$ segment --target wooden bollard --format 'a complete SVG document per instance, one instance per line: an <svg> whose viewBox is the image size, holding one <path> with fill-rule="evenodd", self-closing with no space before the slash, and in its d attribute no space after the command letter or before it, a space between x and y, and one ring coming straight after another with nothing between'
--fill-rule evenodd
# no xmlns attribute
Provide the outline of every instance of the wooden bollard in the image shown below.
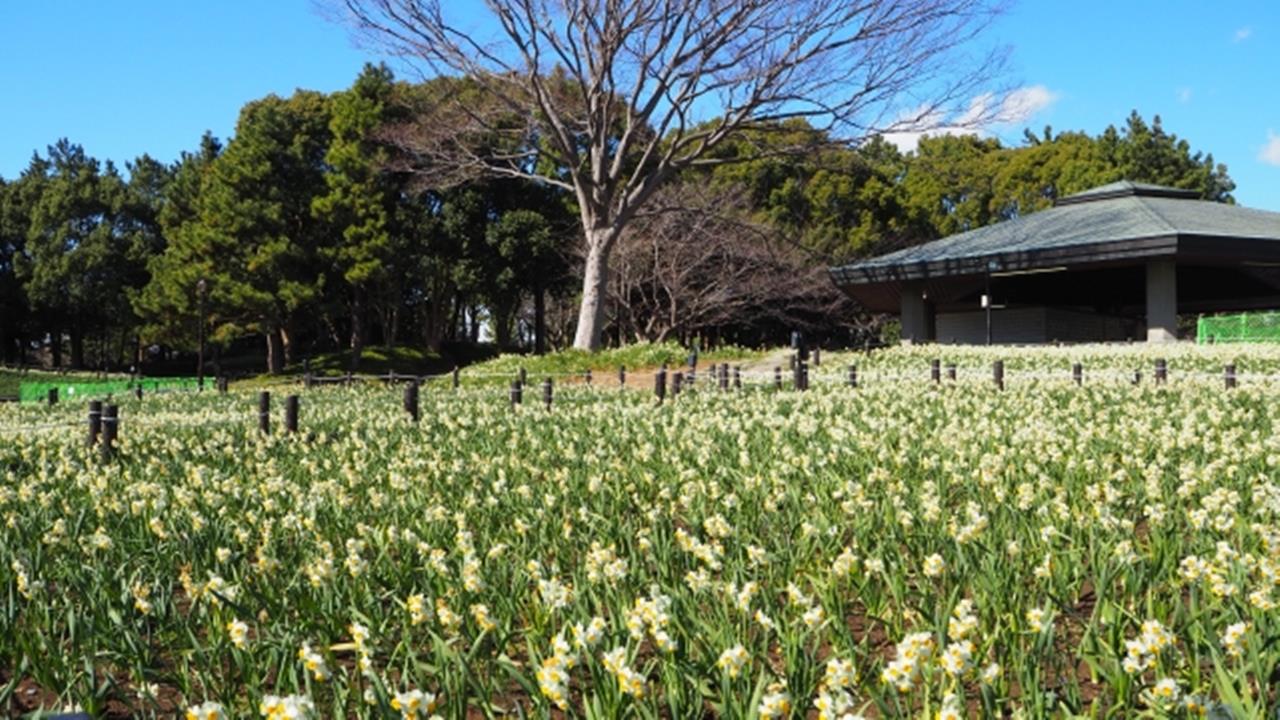
<svg viewBox="0 0 1280 720"><path fill-rule="evenodd" d="M1081 363L1074 363L1072 367L1072 378L1076 386L1081 386L1083 381L1083 369Z"/></svg>
<svg viewBox="0 0 1280 720"><path fill-rule="evenodd" d="M782 374L780 366L774 366L774 390L781 390L783 386L782 379Z"/></svg>
<svg viewBox="0 0 1280 720"><path fill-rule="evenodd" d="M734 389L741 389L741 370L740 366L733 366L733 385Z"/></svg>
<svg viewBox="0 0 1280 720"><path fill-rule="evenodd" d="M1236 365L1233 363L1224 366L1224 384L1226 389L1231 389L1237 387Z"/></svg>
<svg viewBox="0 0 1280 720"><path fill-rule="evenodd" d="M523 384L518 380L514 380L511 385L509 395L511 405L514 407L522 404L522 392Z"/></svg>
<svg viewBox="0 0 1280 720"><path fill-rule="evenodd" d="M88 432L86 445L91 447L97 443L99 434L101 430L101 423L103 402L95 400L88 403Z"/></svg>
<svg viewBox="0 0 1280 720"><path fill-rule="evenodd" d="M553 382L551 378L546 378L543 382L543 400L545 409L550 411L552 407L553 397Z"/></svg>
<svg viewBox="0 0 1280 720"><path fill-rule="evenodd" d="M858 373L856 364L850 364L848 367L847 381L850 388L858 388Z"/></svg>
<svg viewBox="0 0 1280 720"><path fill-rule="evenodd" d="M419 422L419 384L415 378L405 386L403 402L405 411L409 414L413 422Z"/></svg>
<svg viewBox="0 0 1280 720"><path fill-rule="evenodd" d="M110 458L114 453L114 444L119 434L119 417L118 406L113 404L104 406L102 416L101 451L104 459Z"/></svg>
<svg viewBox="0 0 1280 720"><path fill-rule="evenodd" d="M452 386L456 391L460 386L460 368L455 367L452 372Z"/></svg>
<svg viewBox="0 0 1280 720"><path fill-rule="evenodd" d="M993 381L998 390L1004 390L1004 364L1002 360L997 360L992 363L993 377Z"/></svg>
<svg viewBox="0 0 1280 720"><path fill-rule="evenodd" d="M666 389L666 368L661 368L655 373L654 380L654 394L660 403L665 399Z"/></svg>
<svg viewBox="0 0 1280 720"><path fill-rule="evenodd" d="M299 396L295 394L289 394L285 400L285 431L290 434L296 433L298 429L299 409Z"/></svg>
<svg viewBox="0 0 1280 720"><path fill-rule="evenodd" d="M1161 385L1165 384L1167 380L1167 361L1163 358L1155 359L1154 378L1156 384Z"/></svg>
<svg viewBox="0 0 1280 720"><path fill-rule="evenodd" d="M941 367L940 360L936 359L930 361L930 370L931 380L936 384L941 382Z"/></svg>
<svg viewBox="0 0 1280 720"><path fill-rule="evenodd" d="M262 434L270 434L270 392L262 390L259 394L258 408L259 420L259 429Z"/></svg>
<svg viewBox="0 0 1280 720"><path fill-rule="evenodd" d="M624 365L620 365L618 369L618 381L620 387L625 387L626 383L626 369Z"/></svg>
<svg viewBox="0 0 1280 720"><path fill-rule="evenodd" d="M677 371L673 374L672 381L672 395L673 399L679 395L682 389L684 378L683 373Z"/></svg>
<svg viewBox="0 0 1280 720"><path fill-rule="evenodd" d="M946 367L947 367L947 376L949 381L955 381L957 378L957 367L955 363L948 363Z"/></svg>

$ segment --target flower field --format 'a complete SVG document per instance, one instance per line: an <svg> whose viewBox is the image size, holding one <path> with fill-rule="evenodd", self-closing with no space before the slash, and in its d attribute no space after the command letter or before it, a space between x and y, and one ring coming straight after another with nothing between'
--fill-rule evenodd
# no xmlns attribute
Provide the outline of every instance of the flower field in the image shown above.
<svg viewBox="0 0 1280 720"><path fill-rule="evenodd" d="M705 383L659 406L650 392L593 385L559 388L552 411L541 408L533 388L513 411L502 386L423 387L421 422L410 422L394 387L308 389L302 396L301 433L257 433L255 394L179 394L123 400L117 453L108 461L84 445L83 405L0 407L0 715L71 706L106 716L463 718L484 717L696 718L1263 717L1274 711L1280 654L1280 437L1275 426L1280 389L1280 352L1253 348L1091 348L1037 350L920 348L827 357L809 392L773 391L769 382L721 393ZM958 382L929 383L929 359L959 363ZM1149 371L1156 355L1169 358L1169 383L1154 386ZM1006 358L1006 390L993 388L989 365ZM1239 363L1240 387L1223 389L1225 362ZM857 390L841 382L848 362L860 365ZM1071 383L1070 363L1085 364L1085 385Z"/></svg>

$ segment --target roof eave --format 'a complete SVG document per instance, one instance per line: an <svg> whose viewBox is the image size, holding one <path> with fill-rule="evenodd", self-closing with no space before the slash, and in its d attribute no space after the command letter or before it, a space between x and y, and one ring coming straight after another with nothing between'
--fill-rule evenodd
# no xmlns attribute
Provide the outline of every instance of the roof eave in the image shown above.
<svg viewBox="0 0 1280 720"><path fill-rule="evenodd" d="M986 272L990 261L996 261L1000 272L1024 271L1054 267L1066 264L1090 264L1176 255L1179 247L1178 235L1169 235L1020 251L1009 251L940 260L886 264L864 263L831 268L830 273L836 285L848 285L919 280L941 277L952 277L978 275Z"/></svg>

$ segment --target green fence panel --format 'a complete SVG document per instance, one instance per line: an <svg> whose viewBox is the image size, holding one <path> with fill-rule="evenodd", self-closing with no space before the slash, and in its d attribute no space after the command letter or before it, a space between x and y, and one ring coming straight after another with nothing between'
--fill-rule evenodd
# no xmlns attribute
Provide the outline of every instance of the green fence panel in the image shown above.
<svg viewBox="0 0 1280 720"><path fill-rule="evenodd" d="M1202 344L1239 343L1280 343L1280 312L1259 312L1199 317L1197 324L1197 343Z"/></svg>
<svg viewBox="0 0 1280 720"><path fill-rule="evenodd" d="M19 385L19 399L23 402L39 402L47 399L49 389L57 388L60 402L68 402L79 399L100 398L105 395L131 393L140 385L145 393L161 391L192 390L198 388L198 380L194 378L144 378L140 380L121 379L96 381L76 379L68 379L64 381L48 380L36 382L24 382Z"/></svg>

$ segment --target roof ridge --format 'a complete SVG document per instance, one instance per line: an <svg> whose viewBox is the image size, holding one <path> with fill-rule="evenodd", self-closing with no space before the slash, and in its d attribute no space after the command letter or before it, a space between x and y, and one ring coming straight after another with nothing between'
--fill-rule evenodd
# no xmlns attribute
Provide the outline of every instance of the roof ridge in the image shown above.
<svg viewBox="0 0 1280 720"><path fill-rule="evenodd" d="M1145 212L1159 224L1164 226L1170 233L1177 234L1178 228L1154 208L1148 205L1148 200L1152 199L1152 196L1134 195L1132 197L1142 209Z"/></svg>

